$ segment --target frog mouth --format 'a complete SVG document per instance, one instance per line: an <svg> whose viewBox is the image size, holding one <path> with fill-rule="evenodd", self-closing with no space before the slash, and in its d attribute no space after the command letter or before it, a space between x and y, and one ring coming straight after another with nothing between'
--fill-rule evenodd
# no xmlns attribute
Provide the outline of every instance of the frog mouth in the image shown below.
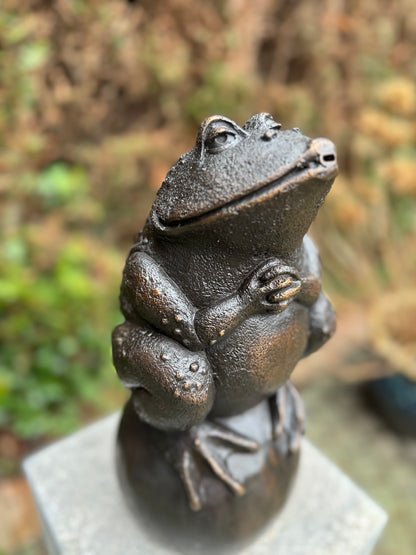
<svg viewBox="0 0 416 555"><path fill-rule="evenodd" d="M313 180L327 184L328 189L338 172L335 148L332 142L326 139L314 139L305 153L290 165L280 170L278 174L270 177L266 180L258 182L253 190L226 203L208 210L197 215L183 218L167 222L160 219L154 214L157 220L155 223L157 228L168 231L188 227L203 221L216 219L216 216L237 213L239 209L259 203L265 200L287 192L306 182Z"/></svg>

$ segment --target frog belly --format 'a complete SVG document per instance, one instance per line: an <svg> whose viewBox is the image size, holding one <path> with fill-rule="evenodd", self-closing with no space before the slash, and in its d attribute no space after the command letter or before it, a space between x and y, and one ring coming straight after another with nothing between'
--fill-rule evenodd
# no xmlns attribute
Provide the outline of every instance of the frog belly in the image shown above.
<svg viewBox="0 0 416 555"><path fill-rule="evenodd" d="M288 379L296 364L305 351L308 338L308 309L294 301L285 311L279 314L272 313L250 317L229 334L207 350L207 355L213 369L217 384L215 401L211 414L213 416L227 416L245 411L276 391Z"/></svg>

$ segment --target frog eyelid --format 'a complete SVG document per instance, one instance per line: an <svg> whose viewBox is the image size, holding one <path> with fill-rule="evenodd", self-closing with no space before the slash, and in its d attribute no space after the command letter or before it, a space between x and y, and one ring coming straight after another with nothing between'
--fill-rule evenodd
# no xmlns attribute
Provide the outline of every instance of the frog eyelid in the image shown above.
<svg viewBox="0 0 416 555"><path fill-rule="evenodd" d="M237 134L235 130L225 126L219 126L211 130L207 135L204 140L204 149L208 151L209 153L214 154L219 152L234 145L238 139L239 135ZM215 144L215 139L221 137L225 138L223 143ZM233 138L232 140L229 140L229 136Z"/></svg>
<svg viewBox="0 0 416 555"><path fill-rule="evenodd" d="M205 122L200 131L200 157L203 158L205 151L207 151L211 154L215 154L220 152L233 146L240 141L237 139L242 139L249 135L249 133L227 118L219 117L214 116ZM216 147L212 147L206 146L208 142L223 134L233 135L236 139L232 143L224 144L223 146L219 145Z"/></svg>
<svg viewBox="0 0 416 555"><path fill-rule="evenodd" d="M221 126L216 127L212 126L211 127L204 138L205 142L223 133L227 133L237 135L237 134L234 128L231 129L230 127L226 126Z"/></svg>

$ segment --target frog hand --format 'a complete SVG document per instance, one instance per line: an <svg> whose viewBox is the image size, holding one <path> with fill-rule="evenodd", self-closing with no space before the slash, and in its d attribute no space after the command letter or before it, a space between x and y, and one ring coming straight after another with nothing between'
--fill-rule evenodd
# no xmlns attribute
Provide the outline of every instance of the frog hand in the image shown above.
<svg viewBox="0 0 416 555"><path fill-rule="evenodd" d="M179 474L185 488L190 507L194 512L202 509L204 505L204 499L202 487L203 475L206 470L213 474L221 481L236 495L245 495L245 487L233 477L228 468L221 449L221 444L236 451L249 453L256 452L259 447L256 442L244 436L234 432L214 422L205 421L201 424L192 428L183 434L179 441L166 453L166 458Z"/></svg>
<svg viewBox="0 0 416 555"><path fill-rule="evenodd" d="M298 273L294 268L280 263L270 265L267 269L261 276L261 285L259 290L263 295L262 303L267 311L280 312L284 310L294 300L301 290L301 281Z"/></svg>
<svg viewBox="0 0 416 555"><path fill-rule="evenodd" d="M296 269L286 265L282 261L273 258L257 267L248 277L243 283L240 289L240 295L243 300L252 307L252 311L260 313L265 312L281 312L292 302L301 290L301 282L300 277Z"/></svg>
<svg viewBox="0 0 416 555"><path fill-rule="evenodd" d="M284 435L287 437L287 453L292 454L298 452L300 448L301 438L305 431L305 412L303 402L298 392L292 383L288 380L269 400L272 428L273 439L277 441Z"/></svg>

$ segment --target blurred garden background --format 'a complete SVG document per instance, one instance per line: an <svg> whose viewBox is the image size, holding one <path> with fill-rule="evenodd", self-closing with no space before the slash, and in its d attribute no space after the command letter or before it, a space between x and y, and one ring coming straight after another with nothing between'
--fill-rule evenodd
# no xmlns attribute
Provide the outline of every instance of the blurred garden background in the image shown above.
<svg viewBox="0 0 416 555"><path fill-rule="evenodd" d="M416 380L416 12L413 0L321 0L313 3L305 0L207 0L193 3L182 0L1 0L0 9L0 553L42 553L40 534L25 482L19 473L20 459L38 447L122 406L126 396L111 367L110 330L121 321L117 299L122 267L133 238L143 224L157 190L170 166L193 145L200 122L211 114L224 114L242 124L254 113L267 110L286 127L298 126L306 136L328 136L337 146L341 173L312 230L323 260L325 285L339 313L339 332L325 349L300 365L293 376L304 393L310 416L310 438L389 511L392 519L378 547L379 555L416 553L416 440L399 436L363 405L358 383L398 372L409 388Z"/></svg>

